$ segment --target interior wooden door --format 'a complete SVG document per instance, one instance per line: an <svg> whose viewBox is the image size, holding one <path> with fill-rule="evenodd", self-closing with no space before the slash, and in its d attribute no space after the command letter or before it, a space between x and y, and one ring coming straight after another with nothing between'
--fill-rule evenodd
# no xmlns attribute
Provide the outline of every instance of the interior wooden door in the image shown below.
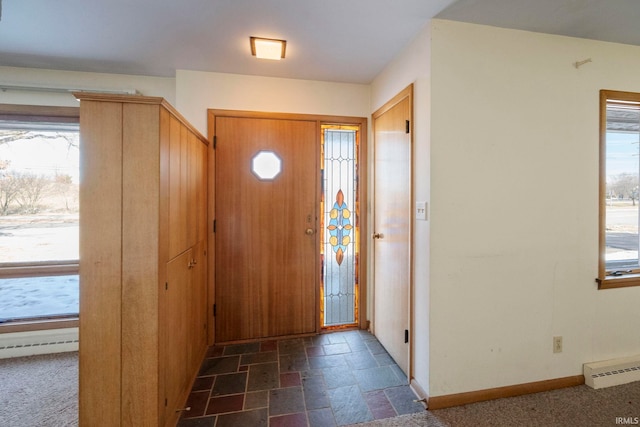
<svg viewBox="0 0 640 427"><path fill-rule="evenodd" d="M411 261L412 181L412 148L410 127L411 113L411 86L393 99L374 114L374 237L374 331L377 338L405 373L409 375L409 344Z"/></svg>
<svg viewBox="0 0 640 427"><path fill-rule="evenodd" d="M316 276L318 269L316 222L317 206L317 127L314 121L215 116L216 153L215 179L216 232L215 254L216 264L216 341L221 342L307 333L316 331ZM271 167L271 170L260 171L261 166Z"/></svg>

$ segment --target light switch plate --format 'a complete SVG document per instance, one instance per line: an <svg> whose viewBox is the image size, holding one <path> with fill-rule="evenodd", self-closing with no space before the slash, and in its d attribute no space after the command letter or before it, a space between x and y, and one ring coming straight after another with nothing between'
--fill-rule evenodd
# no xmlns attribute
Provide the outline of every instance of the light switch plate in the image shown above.
<svg viewBox="0 0 640 427"><path fill-rule="evenodd" d="M415 216L416 220L426 220L427 218L427 202L416 202L416 209Z"/></svg>

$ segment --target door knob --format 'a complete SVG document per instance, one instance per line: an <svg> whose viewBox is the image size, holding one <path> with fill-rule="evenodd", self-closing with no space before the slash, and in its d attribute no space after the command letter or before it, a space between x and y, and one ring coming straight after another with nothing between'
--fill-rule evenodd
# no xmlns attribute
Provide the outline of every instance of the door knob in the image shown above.
<svg viewBox="0 0 640 427"><path fill-rule="evenodd" d="M314 234L314 230L311 228L307 228L305 232L307 235L311 235Z"/></svg>
<svg viewBox="0 0 640 427"><path fill-rule="evenodd" d="M375 233L372 235L373 239L381 239L383 238L383 234L381 233Z"/></svg>

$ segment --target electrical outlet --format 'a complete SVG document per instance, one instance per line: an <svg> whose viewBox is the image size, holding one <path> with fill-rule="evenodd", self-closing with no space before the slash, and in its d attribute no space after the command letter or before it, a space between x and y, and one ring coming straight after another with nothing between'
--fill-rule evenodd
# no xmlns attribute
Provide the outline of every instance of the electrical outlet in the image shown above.
<svg viewBox="0 0 640 427"><path fill-rule="evenodd" d="M554 336L553 339L553 352L556 353L561 353L563 349L563 347L562 336Z"/></svg>

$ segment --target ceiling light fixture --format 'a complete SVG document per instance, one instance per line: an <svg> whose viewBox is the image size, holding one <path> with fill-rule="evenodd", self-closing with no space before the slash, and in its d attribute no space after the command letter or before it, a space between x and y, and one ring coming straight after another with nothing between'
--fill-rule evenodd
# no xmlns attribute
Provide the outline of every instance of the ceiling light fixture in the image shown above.
<svg viewBox="0 0 640 427"><path fill-rule="evenodd" d="M252 55L262 59L279 60L285 58L286 44L286 40L271 39L255 37L250 37L251 51Z"/></svg>

